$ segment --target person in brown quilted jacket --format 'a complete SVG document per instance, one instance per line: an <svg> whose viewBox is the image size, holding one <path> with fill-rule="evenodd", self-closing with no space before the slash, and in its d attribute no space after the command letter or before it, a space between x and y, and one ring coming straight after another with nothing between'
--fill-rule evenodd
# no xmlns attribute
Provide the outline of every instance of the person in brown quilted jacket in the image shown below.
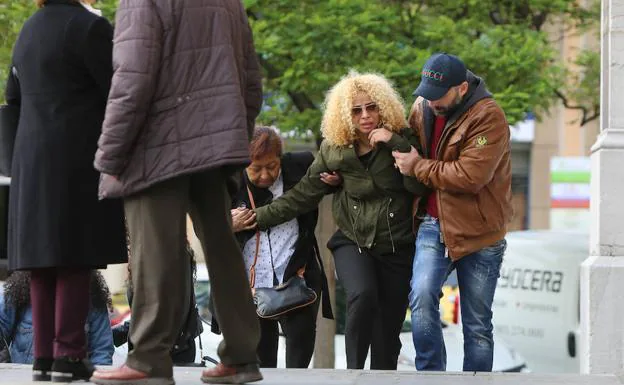
<svg viewBox="0 0 624 385"><path fill-rule="evenodd" d="M99 193L101 198L123 196L131 247L132 281L134 292L130 338L134 344L125 364L116 370L97 370L90 381L99 384L135 384L166 385L174 383L170 351L188 309L188 297L182 293L190 274L185 256L186 214L190 214L197 235L202 244L209 272L215 310L224 338L218 349L221 361L218 366L202 373L202 381L209 383L239 383L261 380L256 351L259 338L259 328L240 250L231 230L229 184L234 172L241 170L249 163L249 140L262 103L261 75L245 10L241 1L196 0L192 1L146 0L122 0L117 11L113 54L114 74L94 167L103 174Z"/></svg>

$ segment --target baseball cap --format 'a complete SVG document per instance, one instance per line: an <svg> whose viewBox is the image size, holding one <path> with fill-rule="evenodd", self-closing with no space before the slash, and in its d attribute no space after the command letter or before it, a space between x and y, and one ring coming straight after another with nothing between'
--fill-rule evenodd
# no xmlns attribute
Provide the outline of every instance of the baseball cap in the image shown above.
<svg viewBox="0 0 624 385"><path fill-rule="evenodd" d="M466 81L466 67L462 60L456 56L445 53L438 53L432 55L425 64L421 72L421 82L413 94L415 96L420 96L427 100L434 101L440 99L447 93L450 88L457 86Z"/></svg>

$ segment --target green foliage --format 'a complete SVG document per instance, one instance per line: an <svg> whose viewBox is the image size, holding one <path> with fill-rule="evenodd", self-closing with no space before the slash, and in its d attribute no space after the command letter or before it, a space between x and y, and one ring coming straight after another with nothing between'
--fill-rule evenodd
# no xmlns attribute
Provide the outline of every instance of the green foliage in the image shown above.
<svg viewBox="0 0 624 385"><path fill-rule="evenodd" d="M317 135L325 92L350 69L379 72L392 79L409 107L413 99L411 93L418 84L420 68L431 53L445 51L461 56L471 70L484 78L506 113L511 124L521 120L528 111L540 114L561 98L569 108L581 109L584 113L583 123L596 117L598 112L600 68L598 52L583 52L574 63L561 63L554 47L543 30L546 23L582 31L597 27L601 2L596 1L590 8L580 7L577 0L308 0L244 0L252 25L256 46L265 74L265 107L259 121L304 136ZM33 0L13 0L0 3L0 80L3 85L9 64L12 46L23 22L34 10ZM97 5L109 20L113 20L118 0L100 0ZM579 76L567 70L569 64L582 68Z"/></svg>
<svg viewBox="0 0 624 385"><path fill-rule="evenodd" d="M25 20L34 12L36 8L33 0L12 0L0 2L0 85L1 95L0 100L4 100L4 86L10 65L12 49L14 43Z"/></svg>
<svg viewBox="0 0 624 385"><path fill-rule="evenodd" d="M567 69L564 72L569 81L563 88L559 95L567 108L580 110L582 114L579 123L582 125L599 117L600 109L600 98L599 89L601 73L600 72L600 52L585 50L580 52L574 64L582 70L577 73L572 72ZM571 100L576 102L569 102Z"/></svg>
<svg viewBox="0 0 624 385"><path fill-rule="evenodd" d="M542 27L547 22L581 30L597 26L599 8L584 9L574 0L430 0L415 1L347 0L309 0L302 2L287 0L250 0L246 3L252 23L256 45L266 72L265 89L269 95L260 121L275 124L285 131L294 130L301 134L318 131L324 93L350 69L379 72L392 79L409 107L414 98L410 94L418 84L420 68L431 53L445 51L461 56L471 70L485 79L512 124L522 119L528 111L543 113L558 99L557 91L561 90L571 98L591 99L590 108L594 108L598 82L593 75L600 70L598 63L583 55L577 64L586 69L584 75L574 80L565 69L565 63L558 62L558 55Z"/></svg>
<svg viewBox="0 0 624 385"><path fill-rule="evenodd" d="M4 0L0 2L0 94L2 94L0 100L4 99L3 92L11 61L11 57L13 46L24 23L37 9L34 0ZM113 20L115 10L119 0L100 0L96 5L97 8L102 9L103 13L109 20Z"/></svg>
<svg viewBox="0 0 624 385"><path fill-rule="evenodd" d="M100 0L96 3L95 7L103 11L103 16L107 18L112 23L114 20L115 11L118 5L119 1L120 0Z"/></svg>

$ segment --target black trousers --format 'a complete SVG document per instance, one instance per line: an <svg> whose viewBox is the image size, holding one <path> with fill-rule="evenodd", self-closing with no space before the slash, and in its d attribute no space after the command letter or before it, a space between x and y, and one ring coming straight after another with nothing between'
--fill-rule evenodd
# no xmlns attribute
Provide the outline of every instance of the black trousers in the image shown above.
<svg viewBox="0 0 624 385"><path fill-rule="evenodd" d="M285 337L286 345L286 368L308 368L314 351L316 331L316 321L320 299L319 295L319 299L313 304L297 311L278 321L266 320L267 319L260 319L261 336L257 351L261 367L273 368L277 368L277 358L279 339L279 335L278 322L281 327Z"/></svg>
<svg viewBox="0 0 624 385"><path fill-rule="evenodd" d="M316 323L319 306L321 299L321 275L320 266L315 262L309 262L304 275L307 285L317 293L318 298L315 303L302 309L294 311L278 321L259 319L261 332L260 341L257 348L257 352L261 367L276 368L279 342L279 333L278 322L285 337L286 347L286 368L308 368L314 351L316 332Z"/></svg>
<svg viewBox="0 0 624 385"><path fill-rule="evenodd" d="M371 354L370 369L396 370L398 357L401 346L399 335L406 315L414 251L413 247L405 247L394 253L379 253L366 249L359 251L357 245L349 242L342 242L332 250L338 278L345 289L347 298L346 315L345 342L348 369L363 369L370 346Z"/></svg>

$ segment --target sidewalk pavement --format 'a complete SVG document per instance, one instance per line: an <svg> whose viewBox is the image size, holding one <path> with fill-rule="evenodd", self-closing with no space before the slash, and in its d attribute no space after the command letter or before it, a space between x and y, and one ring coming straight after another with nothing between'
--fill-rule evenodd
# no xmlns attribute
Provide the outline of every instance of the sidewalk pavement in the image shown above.
<svg viewBox="0 0 624 385"><path fill-rule="evenodd" d="M263 369L265 380L256 384L264 385L391 385L527 385L624 385L624 375L555 375L524 373L429 373L378 371L331 370L325 369ZM43 385L31 381L31 365L5 364L0 364L0 384L14 385L31 384ZM176 367L175 372L176 385L200 385L201 368L184 368Z"/></svg>

